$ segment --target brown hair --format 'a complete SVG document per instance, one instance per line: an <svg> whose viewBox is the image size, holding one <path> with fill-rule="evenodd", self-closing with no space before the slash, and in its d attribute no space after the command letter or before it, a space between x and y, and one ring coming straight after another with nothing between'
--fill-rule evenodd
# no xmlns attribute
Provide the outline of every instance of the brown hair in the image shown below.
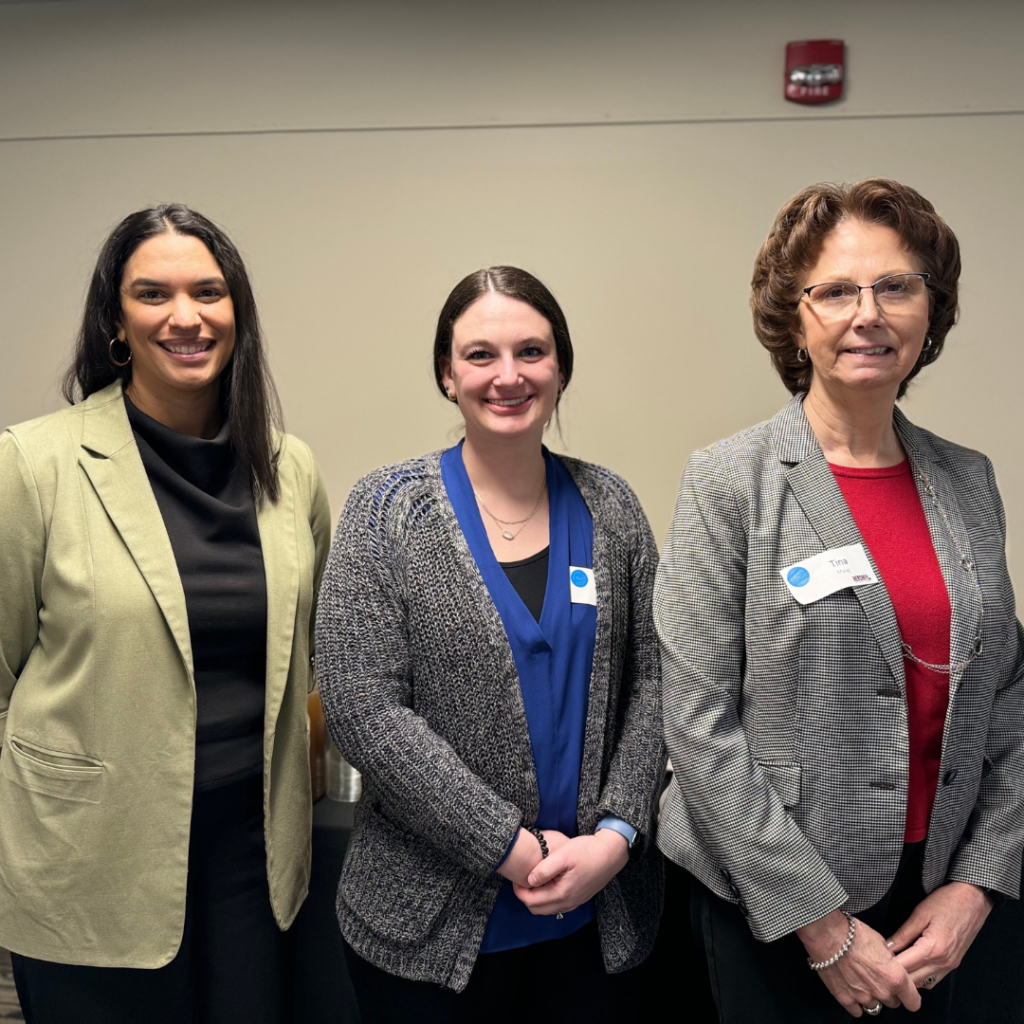
<svg viewBox="0 0 1024 1024"><path fill-rule="evenodd" d="M204 244L222 270L234 307L236 347L221 377L221 412L231 422L231 444L250 474L257 504L265 497L276 504L280 491L276 431L281 428L281 412L277 393L269 372L255 299L242 256L225 232L206 217L182 204L163 204L138 211L124 218L111 233L101 249L87 295L83 318L71 364L64 375L63 394L70 403L82 400L120 378L126 388L131 380L131 364L116 367L110 357L110 339L115 338L122 313L120 292L125 265L139 246L150 238L171 232L196 238Z"/></svg>
<svg viewBox="0 0 1024 1024"><path fill-rule="evenodd" d="M471 273L456 285L448 297L438 317L433 352L433 366L436 383L442 394L446 394L443 382L441 358L450 359L454 324L473 303L488 292L494 292L527 303L551 324L559 370L564 381L562 390L568 387L572 376L574 359L572 343L564 313L553 295L543 283L529 272L510 266L495 266Z"/></svg>
<svg viewBox="0 0 1024 1024"><path fill-rule="evenodd" d="M805 188L782 207L754 263L751 300L755 334L771 355L776 370L791 394L808 390L813 370L810 361L799 362L794 335L799 330L799 303L806 273L816 263L826 237L841 221L852 218L893 228L905 249L920 261L922 271L928 273L930 348L924 350L906 379L900 384L898 398L902 398L912 377L940 356L947 333L958 319L957 289L961 266L958 240L927 199L912 188L890 179L872 178L853 184L818 183Z"/></svg>

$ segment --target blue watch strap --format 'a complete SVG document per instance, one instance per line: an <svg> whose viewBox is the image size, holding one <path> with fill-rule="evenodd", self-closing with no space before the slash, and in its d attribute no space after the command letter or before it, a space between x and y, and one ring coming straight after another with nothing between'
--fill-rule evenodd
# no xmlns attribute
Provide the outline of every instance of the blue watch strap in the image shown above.
<svg viewBox="0 0 1024 1024"><path fill-rule="evenodd" d="M626 838L629 848L632 849L638 834L636 829L622 819L612 815L607 815L599 821L595 829L595 832L605 829L609 829L614 831Z"/></svg>

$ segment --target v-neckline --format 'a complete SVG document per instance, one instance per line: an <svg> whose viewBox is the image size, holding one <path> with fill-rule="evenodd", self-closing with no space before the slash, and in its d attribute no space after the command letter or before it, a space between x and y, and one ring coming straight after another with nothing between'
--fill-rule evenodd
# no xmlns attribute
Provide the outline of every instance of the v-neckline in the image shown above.
<svg viewBox="0 0 1024 1024"><path fill-rule="evenodd" d="M523 638L535 643L539 640L550 647L554 615L558 614L555 597L558 565L568 565L568 534L562 527L564 499L552 465L554 456L543 447L549 500L549 562L544 601L539 622L534 618L506 574L490 542L462 456L462 441L442 457L442 476L457 520L478 570L504 622L503 608L512 614L512 621L505 623L507 629L514 628ZM448 485L454 485L454 495Z"/></svg>

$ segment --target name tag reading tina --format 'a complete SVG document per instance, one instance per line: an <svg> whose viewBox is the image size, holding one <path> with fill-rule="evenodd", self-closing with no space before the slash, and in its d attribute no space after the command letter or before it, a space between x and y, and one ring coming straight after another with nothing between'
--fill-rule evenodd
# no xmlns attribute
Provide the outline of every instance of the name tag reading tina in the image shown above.
<svg viewBox="0 0 1024 1024"><path fill-rule="evenodd" d="M571 603L584 604L596 606L597 602L596 586L593 569L587 568L570 566L569 578L570 584L570 595Z"/></svg>
<svg viewBox="0 0 1024 1024"><path fill-rule="evenodd" d="M807 605L842 589L872 584L878 582L861 543L844 547L831 549L783 569L780 573L789 591L800 604Z"/></svg>

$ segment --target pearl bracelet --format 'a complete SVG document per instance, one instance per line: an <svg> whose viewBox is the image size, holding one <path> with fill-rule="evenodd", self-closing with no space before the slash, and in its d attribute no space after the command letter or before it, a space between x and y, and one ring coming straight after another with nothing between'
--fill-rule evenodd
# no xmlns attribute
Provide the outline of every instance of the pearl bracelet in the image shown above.
<svg viewBox="0 0 1024 1024"><path fill-rule="evenodd" d="M848 912L842 911L847 918L849 923L849 928L847 938L840 950L827 960L816 963L808 956L808 965L811 970L817 972L829 968L838 962L849 950L852 946L854 940L856 921Z"/></svg>

